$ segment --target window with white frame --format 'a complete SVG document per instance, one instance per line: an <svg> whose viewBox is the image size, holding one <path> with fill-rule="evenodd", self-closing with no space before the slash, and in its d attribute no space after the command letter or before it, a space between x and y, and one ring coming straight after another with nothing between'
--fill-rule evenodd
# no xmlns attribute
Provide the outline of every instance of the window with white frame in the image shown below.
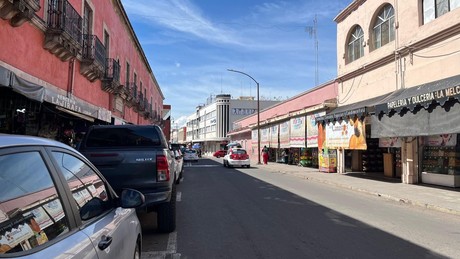
<svg viewBox="0 0 460 259"><path fill-rule="evenodd" d="M389 4L383 7L379 14L376 18L373 28L373 41L374 45L373 46L375 50L385 45L394 40L395 36L394 17L394 7Z"/></svg>
<svg viewBox="0 0 460 259"><path fill-rule="evenodd" d="M435 19L452 10L460 7L460 0L423 0L423 23L425 24Z"/></svg>
<svg viewBox="0 0 460 259"><path fill-rule="evenodd" d="M355 26L348 40L347 58L347 62L351 62L358 59L364 55L364 45L363 47L364 41L364 34L362 28L358 25L356 26Z"/></svg>

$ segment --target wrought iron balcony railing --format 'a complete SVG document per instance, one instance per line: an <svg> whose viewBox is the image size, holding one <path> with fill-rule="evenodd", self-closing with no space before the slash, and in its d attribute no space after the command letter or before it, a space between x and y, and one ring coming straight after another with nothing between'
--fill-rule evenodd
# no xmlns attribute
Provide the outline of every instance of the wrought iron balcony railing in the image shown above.
<svg viewBox="0 0 460 259"><path fill-rule="evenodd" d="M106 60L105 71L104 77L102 81L102 89L107 92L116 94L120 94L121 91L123 86L121 85L120 84L120 65L116 59L111 58L107 58Z"/></svg>
<svg viewBox="0 0 460 259"><path fill-rule="evenodd" d="M82 44L82 18L69 2L66 0L49 0L48 5L48 15L47 28L45 42L45 49L47 49L62 59L60 60L66 61L73 57L75 57L81 52Z"/></svg>
<svg viewBox="0 0 460 259"><path fill-rule="evenodd" d="M123 87L122 93L120 96L126 101L125 104L126 105L129 107L131 107L135 104L134 99L135 101L135 92L136 84L133 82L127 82Z"/></svg>
<svg viewBox="0 0 460 259"><path fill-rule="evenodd" d="M82 60L80 70L81 74L88 78L90 81L94 81L97 79L102 79L104 75L105 71L106 59L106 50L104 46L96 35L83 34Z"/></svg>
<svg viewBox="0 0 460 259"><path fill-rule="evenodd" d="M95 62L100 66L104 68L105 68L106 58L106 50L104 46L96 35L83 34L83 47L82 58L85 60L91 60Z"/></svg>

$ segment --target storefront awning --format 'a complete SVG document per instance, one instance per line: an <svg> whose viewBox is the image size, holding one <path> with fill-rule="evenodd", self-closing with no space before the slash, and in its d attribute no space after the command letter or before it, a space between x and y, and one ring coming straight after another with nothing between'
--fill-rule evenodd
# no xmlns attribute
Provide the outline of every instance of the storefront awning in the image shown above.
<svg viewBox="0 0 460 259"><path fill-rule="evenodd" d="M439 105L443 106L450 99L460 100L460 75L452 77L427 83L417 86L398 90L393 93L376 105L375 110L375 114L380 115L394 113L399 113L404 110L413 111L418 107L423 107L426 109L431 105Z"/></svg>
<svg viewBox="0 0 460 259"><path fill-rule="evenodd" d="M348 105L340 106L329 113L323 116L317 117L316 120L317 123L322 123L326 122L337 121L345 119L348 117L356 117L354 116L360 117L374 112L374 108L376 104L380 103L391 94L390 93L383 95L365 100Z"/></svg>
<svg viewBox="0 0 460 259"><path fill-rule="evenodd" d="M12 73L12 72L5 68L1 66L0 67L0 88L1 86L8 87L10 84L10 80Z"/></svg>
<svg viewBox="0 0 460 259"><path fill-rule="evenodd" d="M11 86L15 92L19 92L18 93L23 95L30 99L40 102L43 102L45 93L45 89L44 87L28 81L18 76L13 74L11 78Z"/></svg>

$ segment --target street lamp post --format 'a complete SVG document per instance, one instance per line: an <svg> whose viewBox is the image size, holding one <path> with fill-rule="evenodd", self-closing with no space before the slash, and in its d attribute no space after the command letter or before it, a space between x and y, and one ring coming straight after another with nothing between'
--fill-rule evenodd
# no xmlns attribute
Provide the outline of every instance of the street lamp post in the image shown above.
<svg viewBox="0 0 460 259"><path fill-rule="evenodd" d="M231 69L227 69L228 71L238 73L245 75L250 78L256 83L257 87L257 129L258 135L257 133L258 138L257 147L258 153L257 151L258 157L258 162L259 166L261 164L260 153L261 150L260 145L261 140L260 135L260 110L259 91L259 84L253 77L248 74L241 71L239 71Z"/></svg>

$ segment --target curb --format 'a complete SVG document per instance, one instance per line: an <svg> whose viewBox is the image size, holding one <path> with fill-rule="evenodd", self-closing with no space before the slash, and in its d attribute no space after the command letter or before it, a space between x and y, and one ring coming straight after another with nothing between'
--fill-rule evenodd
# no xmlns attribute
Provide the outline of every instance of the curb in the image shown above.
<svg viewBox="0 0 460 259"><path fill-rule="evenodd" d="M396 197L394 196L377 192L366 189L358 188L348 185L326 180L316 178L313 176L309 176L291 171L281 171L277 169L267 167L265 168L261 168L256 165L251 165L253 168L264 169L272 173L289 174L302 179L330 185L362 193L369 195L380 197L384 199L389 201L393 201L402 204L409 205L431 210L449 214L454 215L460 216L460 211L431 204L417 201L405 198Z"/></svg>

